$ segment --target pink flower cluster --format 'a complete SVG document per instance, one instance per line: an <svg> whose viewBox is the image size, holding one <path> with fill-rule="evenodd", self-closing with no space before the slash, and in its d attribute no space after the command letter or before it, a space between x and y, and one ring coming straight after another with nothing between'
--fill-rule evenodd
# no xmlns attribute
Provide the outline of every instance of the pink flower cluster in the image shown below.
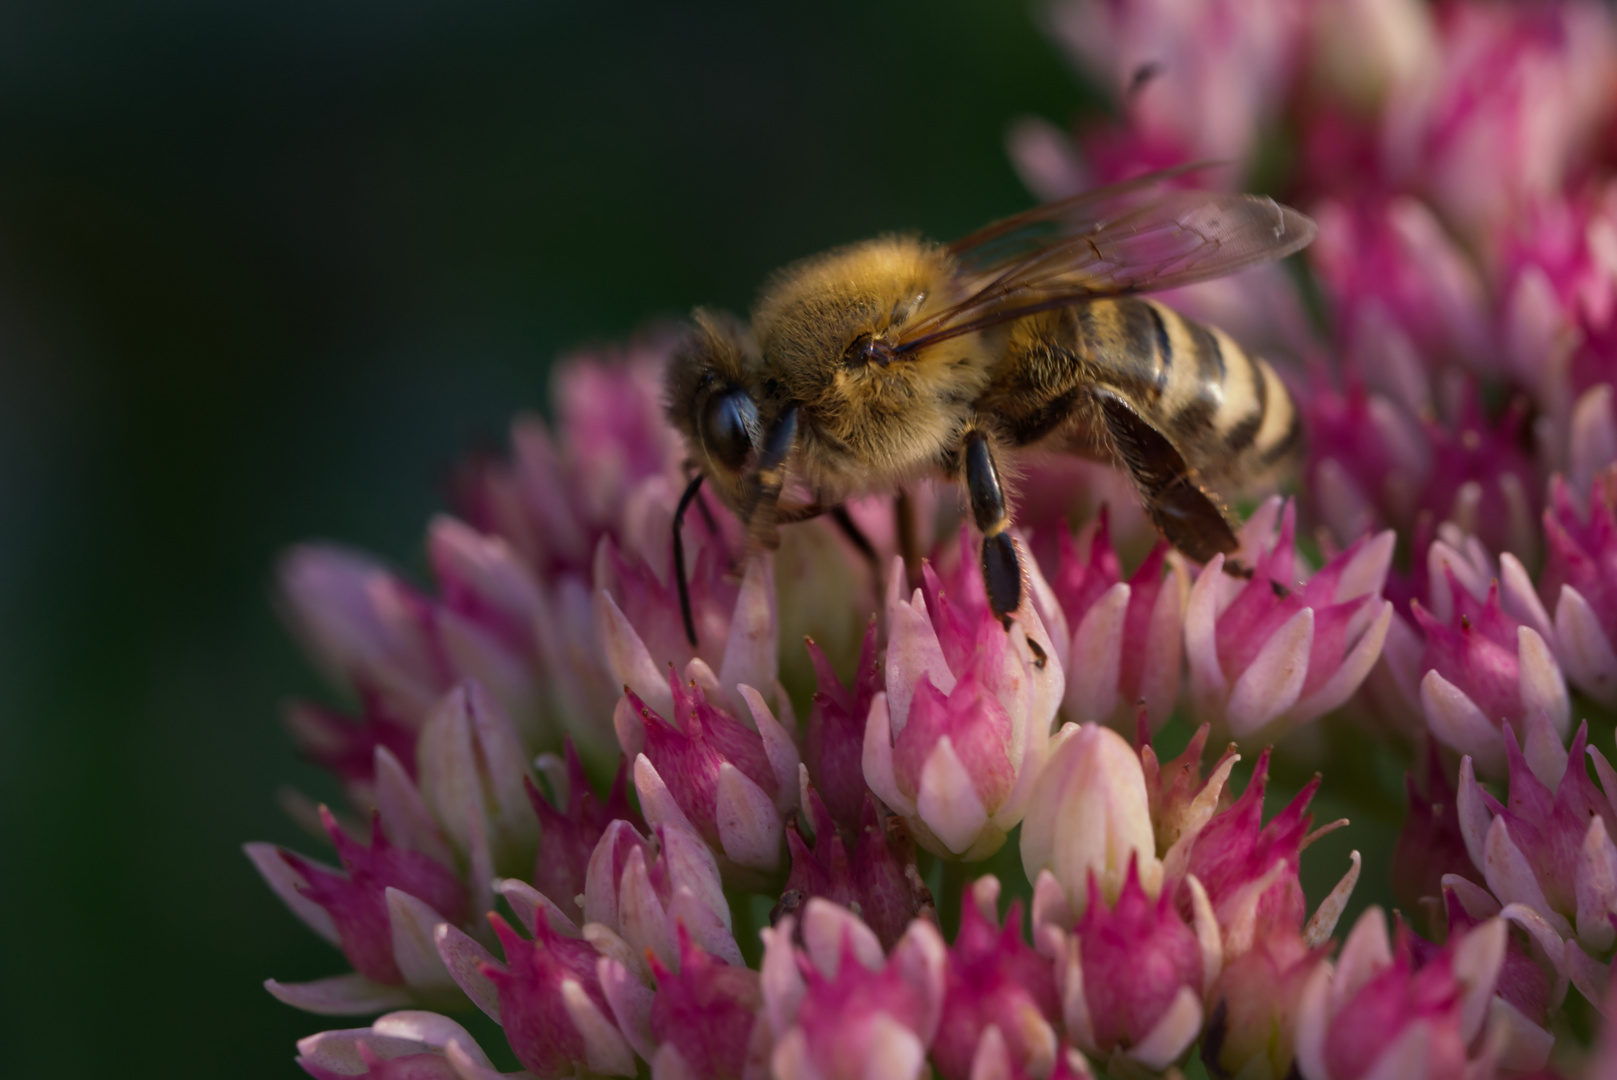
<svg viewBox="0 0 1617 1080"><path fill-rule="evenodd" d="M1098 465L1030 464L1016 491L1027 586L1009 631L990 613L970 533L949 490L921 485L903 502L872 496L847 507L876 550L878 570L826 520L791 526L773 555L749 554L738 522L701 497L684 519L694 647L685 634L669 532L686 469L660 396L671 337L559 366L551 422L519 420L506 457L467 464L454 511L429 527L430 588L367 556L321 544L293 549L280 568L286 618L351 706L292 705L287 723L301 751L342 783L346 808L287 802L340 866L265 844L247 854L294 915L343 953L346 974L266 985L284 1003L315 1014L380 1018L302 1040L297 1061L311 1076L488 1080L496 1076L1001 1080L1160 1075L1198 1058L1214 1077L1455 1080L1610 1068L1617 1030L1581 1047L1617 1002L1617 774L1607 759L1617 680L1617 17L1594 0L1058 0L1045 10L1050 36L1118 106L1112 119L1015 125L1010 152L1032 190L1047 197L1211 156L1234 164L1185 181L1270 188L1320 222L1300 276L1272 266L1169 296L1282 368L1307 423L1309 451L1294 493L1249 505L1237 555L1198 567L1150 536L1129 490ZM1324 896L1305 897L1303 851L1346 821L1313 827L1316 793L1380 812L1343 753L1409 766L1409 809L1390 865L1363 867L1357 851ZM451 1013L478 1009L507 1044L485 1050ZM905 563L901 534L927 556Z"/></svg>

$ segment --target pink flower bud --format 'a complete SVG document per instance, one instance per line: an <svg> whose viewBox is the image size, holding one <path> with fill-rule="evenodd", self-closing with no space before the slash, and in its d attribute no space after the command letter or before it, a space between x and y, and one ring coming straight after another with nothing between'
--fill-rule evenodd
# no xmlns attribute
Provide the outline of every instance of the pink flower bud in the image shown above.
<svg viewBox="0 0 1617 1080"><path fill-rule="evenodd" d="M1355 542L1304 584L1295 580L1294 505L1287 504L1277 538L1256 555L1254 576L1244 583L1223 573L1224 556L1216 556L1203 570L1191 592L1185 618L1186 648L1190 667L1192 699L1199 719L1224 724L1240 739L1268 728L1285 729L1340 707L1365 678L1378 656L1391 620L1392 604L1379 596L1393 550L1391 532ZM1256 515L1245 531L1248 537L1263 537L1263 518Z"/></svg>
<svg viewBox="0 0 1617 1080"><path fill-rule="evenodd" d="M1320 835L1346 823L1342 820L1310 833L1311 817L1305 811L1320 783L1318 775L1278 814L1266 824L1261 823L1270 752L1267 748L1260 756L1246 790L1239 799L1209 821L1196 837L1188 861L1188 870L1205 889L1222 934L1225 959L1232 961L1270 934L1302 934L1311 948L1327 939L1359 876L1357 852L1350 869L1305 928L1306 908L1299 876L1301 850Z"/></svg>
<svg viewBox="0 0 1617 1080"><path fill-rule="evenodd" d="M1148 792L1139 756L1117 732L1099 725L1067 725L1052 739L1050 755L1036 783L1021 835L1022 863L1028 878L1034 881L1047 871L1059 886L1070 912L1080 917L1089 903L1093 878L1107 903L1115 903L1129 874L1137 876L1146 895L1156 897L1162 886L1162 865L1158 860Z"/></svg>
<svg viewBox="0 0 1617 1080"><path fill-rule="evenodd" d="M1293 1068L1295 1019L1300 992L1329 950L1325 947L1310 949L1298 932L1279 931L1262 936L1250 949L1224 964L1210 995L1213 1004L1201 1055L1218 1076L1253 1075L1275 1077L1289 1076Z"/></svg>
<svg viewBox="0 0 1617 1080"><path fill-rule="evenodd" d="M817 675L817 690L804 734L803 759L812 780L836 824L850 831L859 827L868 791L862 768L865 723L874 697L883 687L874 619L866 629L852 689L843 687L820 648L811 640L807 646Z"/></svg>
<svg viewBox="0 0 1617 1080"><path fill-rule="evenodd" d="M1047 745L1049 726L1060 700L1061 663L1028 597L1007 631L969 589L956 601L945 596L938 576L926 566L924 587L910 601L895 601L886 662L887 692L874 698L866 726L862 770L872 791L906 820L921 846L943 857L971 861L992 855L1022 816Z"/></svg>
<svg viewBox="0 0 1617 1080"><path fill-rule="evenodd" d="M653 482L677 483L682 452L678 438L663 419L663 372L676 340L667 335L650 335L599 357L575 357L553 367L551 400L557 405L557 429L534 417L522 417L513 425L511 459L475 463L462 474L458 501L467 519L482 531L506 538L540 577L546 581L588 572L601 535L626 536L635 492Z"/></svg>
<svg viewBox="0 0 1617 1080"><path fill-rule="evenodd" d="M1262 0L1249 5L1205 4L1193 9L1151 0L1131 4L1065 3L1051 9L1051 32L1092 80L1127 103L1131 128L1182 144L1187 152L1179 161L1214 158L1246 163L1263 126L1272 120L1285 95L1297 63L1302 25L1299 11L1287 3Z"/></svg>
<svg viewBox="0 0 1617 1080"><path fill-rule="evenodd" d="M1558 476L1551 483L1550 505L1543 514L1548 557L1539 582L1540 598L1554 611L1556 648L1570 682L1607 706L1617 704L1617 513L1613 507L1612 476L1609 472L1590 485L1588 513L1580 513L1564 480Z"/></svg>
<svg viewBox="0 0 1617 1080"><path fill-rule="evenodd" d="M1536 202L1514 220L1503 244L1500 292L1504 307L1504 333L1517 380L1533 391L1541 406L1556 417L1566 418L1571 394L1586 390L1589 384L1575 377L1569 380L1567 367L1587 331L1597 334L1607 329L1617 311L1617 190L1608 185L1579 197L1561 195Z"/></svg>
<svg viewBox="0 0 1617 1080"><path fill-rule="evenodd" d="M279 576L288 616L313 659L340 683L356 685L377 696L383 708L418 722L454 682L454 670L439 641L436 608L430 599L367 556L333 546L306 545L290 550L280 561Z"/></svg>
<svg viewBox="0 0 1617 1080"><path fill-rule="evenodd" d="M700 644L694 650L686 636L678 593L671 567L661 571L648 562L626 559L609 539L601 544L596 571L597 603L611 667L619 682L634 685L634 673L624 653L644 651L655 668L671 664L681 668L699 654L712 666L718 663L729 635L729 624L739 594L730 572L728 553L715 540L692 544L694 555L687 553L692 616Z"/></svg>
<svg viewBox="0 0 1617 1080"><path fill-rule="evenodd" d="M1355 380L1343 391L1318 381L1300 401L1310 431L1307 474L1314 509L1339 544L1347 544L1374 528L1391 526L1407 529L1415 524L1434 462L1429 430L1417 421L1409 408L1385 393L1372 393ZM1400 397L1420 399L1425 389L1405 391Z"/></svg>
<svg viewBox="0 0 1617 1080"><path fill-rule="evenodd" d="M1229 744L1216 762L1206 781L1201 779L1201 762L1211 726L1203 723L1180 756L1163 766L1149 743L1141 739L1139 753L1148 794L1157 850L1164 853L1171 877L1178 877L1195 839L1217 810L1231 771L1240 758L1233 743Z"/></svg>
<svg viewBox="0 0 1617 1080"><path fill-rule="evenodd" d="M736 715L744 715L750 707L736 687L743 685L757 688L785 718L790 707L777 682L779 632L773 561L767 554L749 559L738 590L729 569L729 557L713 544L703 545L695 558L690 583L692 610L699 643L695 652L685 635L677 590L670 571L660 575L644 562L632 564L618 557L615 548L604 542L597 561L596 613L603 647L618 685L628 687L664 716L675 711L665 673L670 665L684 672L687 680L701 683ZM620 714L617 734L625 752L632 756L640 751L637 743L629 742Z"/></svg>
<svg viewBox="0 0 1617 1080"><path fill-rule="evenodd" d="M358 972L375 983L396 985L406 981L394 954L394 940L386 894L389 889L397 889L419 899L450 922L461 923L468 917L468 898L464 885L450 869L421 853L390 845L378 817L373 817L371 845L366 847L347 837L329 810L321 808L322 818L348 876L340 876L290 852L281 851L281 858L305 880L302 891L332 917L345 955Z"/></svg>
<svg viewBox="0 0 1617 1080"><path fill-rule="evenodd" d="M1567 950L1557 932L1541 917L1517 903L1503 908L1481 888L1460 879L1446 884L1443 893L1449 938L1459 936L1497 916L1507 927L1506 947L1496 986L1496 996L1490 1004L1490 1021L1501 1070L1524 1072L1543 1068L1556 1040L1550 1029L1550 1010L1561 1004L1568 986L1564 960ZM1418 964L1424 964L1438 948L1416 936L1412 942Z"/></svg>
<svg viewBox="0 0 1617 1080"><path fill-rule="evenodd" d="M650 1007L648 1028L658 1047L652 1059L654 1076L688 1078L692 1080L744 1080L759 1075L769 1027L762 1017L763 995L758 972L721 961L694 944L681 925L679 932L679 962L677 974L653 960L657 990Z"/></svg>
<svg viewBox="0 0 1617 1080"><path fill-rule="evenodd" d="M1058 533L1059 561L1049 584L1073 631L1066 674L1065 709L1069 720L1122 726L1133 719L1136 703L1143 700L1148 714L1159 724L1166 721L1177 700L1182 662L1182 627L1188 580L1179 561L1167 566L1167 545L1158 543L1127 582L1121 581L1121 568L1108 536L1107 515L1103 508L1083 553L1064 528Z"/></svg>
<svg viewBox="0 0 1617 1080"><path fill-rule="evenodd" d="M1534 512L1541 500L1541 487L1536 465L1523 450L1529 404L1523 396L1514 397L1496 420L1490 421L1484 414L1479 390L1466 394L1455 418L1448 424L1427 421L1428 438L1433 450L1433 466L1420 505L1440 519L1453 523L1465 534L1477 536L1490 551L1509 551L1530 563L1536 561L1540 541Z"/></svg>
<svg viewBox="0 0 1617 1080"><path fill-rule="evenodd" d="M1498 580L1489 584L1486 600L1480 601L1458 582L1454 566L1443 569L1446 593L1452 597L1453 622L1440 621L1415 602L1410 610L1425 638L1419 696L1430 730L1438 740L1475 759L1489 775L1500 775L1505 765L1503 728L1517 725L1534 745L1554 743L1557 749L1570 726L1570 704L1560 668L1541 634L1503 610Z"/></svg>
<svg viewBox="0 0 1617 1080"><path fill-rule="evenodd" d="M1465 5L1446 10L1439 21L1437 62L1393 96L1386 108L1385 155L1392 178L1427 191L1449 219L1462 223L1469 235L1478 240L1494 237L1511 218L1537 200L1556 194L1587 152L1591 138L1612 115L1611 90L1617 59L1611 16L1599 3L1566 2L1537 5Z"/></svg>
<svg viewBox="0 0 1617 1080"><path fill-rule="evenodd" d="M1059 1004L1052 962L1031 949L1022 938L1022 904L1013 900L1001 928L997 914L999 883L994 877L980 878L964 899L960 928L949 954L946 972L946 995L941 1023L932 1050L933 1061L944 1080L973 1080L973 1064L985 1030L997 1028L1015 1065L1036 1073L1048 1072L1057 1061Z"/></svg>
<svg viewBox="0 0 1617 1080"><path fill-rule="evenodd" d="M930 922L916 921L886 959L872 931L847 910L815 898L804 909L802 924L803 951L793 947L796 920L789 916L763 934L765 941L762 982L767 1014L776 1039L771 1066L779 1080L861 1080L873 1076L918 1080L924 1073L927 1054L938 1029L946 990L946 945Z"/></svg>
<svg viewBox="0 0 1617 1080"><path fill-rule="evenodd" d="M813 786L804 785L806 820L812 824L812 848L799 830L797 817L787 823L787 840L792 862L791 873L771 920L777 921L780 914L795 914L811 897L820 897L858 912L886 949L893 946L916 917L936 917L932 897L916 866L914 845L901 819L881 813L872 796L866 793L861 827L856 834L852 856Z"/></svg>
<svg viewBox="0 0 1617 1080"><path fill-rule="evenodd" d="M492 1080L499 1075L486 1055L463 1026L447 1018L430 1012L404 1011L385 1014L368 1027L324 1032L299 1040L297 1064L317 1080L346 1080L363 1077L369 1080Z"/></svg>
<svg viewBox="0 0 1617 1080"><path fill-rule="evenodd" d="M538 612L537 585L502 539L485 536L450 518L436 520L428 544L445 593L441 601L421 592L371 558L333 546L307 545L290 550L281 560L280 577L288 615L315 660L337 680L355 686L379 712L418 728L443 694L463 679L478 679L502 705L530 746L554 745L559 736L539 697L532 631Z"/></svg>
<svg viewBox="0 0 1617 1080"><path fill-rule="evenodd" d="M1333 306L1345 352L1379 366L1375 345L1396 337L1396 348L1433 361L1457 360L1489 370L1490 326L1482 280L1473 262L1449 235L1430 208L1415 198L1401 196L1386 200L1367 200L1351 206L1329 201L1313 210L1321 232L1307 253ZM1372 377L1374 389L1393 392L1399 378L1414 374L1387 370L1385 380ZM1417 409L1421 402L1393 394L1404 406Z"/></svg>
<svg viewBox="0 0 1617 1080"><path fill-rule="evenodd" d="M1057 973L1067 1034L1087 1053L1107 1056L1117 1052L1159 1072L1178 1058L1202 1030L1203 996L1217 974L1220 953L1217 930L1201 896L1195 930L1185 923L1167 890L1153 900L1141 883L1137 857L1132 857L1117 901L1108 905L1095 874L1089 876L1087 905L1074 930L1059 947Z"/></svg>
<svg viewBox="0 0 1617 1080"><path fill-rule="evenodd" d="M713 854L696 834L674 823L656 826L654 847L626 821L615 821L606 829L590 860L584 891L585 932L601 951L622 956L629 969L644 973L644 957L654 957L666 967L677 968L680 961L677 930L680 926L704 951L736 965L743 961L731 931L731 915ZM608 933L622 942L622 948L606 939Z"/></svg>
<svg viewBox="0 0 1617 1080"><path fill-rule="evenodd" d="M649 824L673 823L695 832L735 867L756 872L771 872L780 864L783 811L796 803L797 753L788 735L774 719L763 699L748 686L740 689L751 707L755 730L709 702L706 692L697 683L683 684L670 669L666 691L673 701L672 720L666 719L629 690L626 699L642 725L644 748L635 765L636 786Z"/></svg>
<svg viewBox="0 0 1617 1080"><path fill-rule="evenodd" d="M417 728L389 714L373 694L363 694L360 715L357 719L329 707L303 702L295 702L286 710L285 723L302 757L332 772L343 785L351 801L361 806L374 804L374 763L376 749L385 748L413 777Z"/></svg>
<svg viewBox="0 0 1617 1080"><path fill-rule="evenodd" d="M452 690L431 714L422 730L418 750L421 794L434 819L475 868L486 868L483 878L498 875L520 878L532 868L538 841L538 821L526 791L532 775L522 743L503 708L476 683L467 683Z"/></svg>
<svg viewBox="0 0 1617 1080"><path fill-rule="evenodd" d="M985 1028L972 1061L970 1080L1094 1080L1094 1074L1087 1061L1079 1051L1065 1044L1058 1051L1054 1068L1048 1072L1032 1073L1014 1061L1005 1039L996 1025Z"/></svg>
<svg viewBox="0 0 1617 1080"><path fill-rule="evenodd" d="M543 918L535 921L533 939L523 939L496 913L488 917L506 957L504 964L489 960L479 965L482 974L498 992L497 1019L517 1060L539 1077L570 1076L577 1065L612 1076L632 1076L635 1072L634 1055L617 1028L597 975L597 951L587 942L559 935Z"/></svg>
<svg viewBox="0 0 1617 1080"><path fill-rule="evenodd" d="M1575 937L1587 952L1605 952L1617 939L1610 916L1617 913L1617 845L1613 844L1617 814L1608 793L1617 789L1617 777L1598 750L1588 749L1608 790L1604 793L1589 777L1583 764L1588 725L1581 724L1568 752L1562 751L1557 740L1541 740L1535 753L1525 753L1508 727L1504 739L1509 778L1509 802L1502 804L1478 785L1471 758L1462 761L1457 802L1460 824L1469 854L1492 892L1503 905L1520 904L1536 912L1563 938Z"/></svg>
<svg viewBox="0 0 1617 1080"><path fill-rule="evenodd" d="M1442 951L1418 964L1407 929L1400 926L1396 945L1389 941L1382 910L1372 907L1358 920L1335 965L1323 964L1314 969L1304 986L1297 1006L1296 1061L1303 1080L1355 1080L1373 1075L1407 1077L1411 1080L1463 1080L1473 1075L1468 1050L1484 1025L1505 951L1505 925L1496 919L1455 937Z"/></svg>
<svg viewBox="0 0 1617 1080"><path fill-rule="evenodd" d="M1405 911L1416 912L1442 896L1444 879L1453 876L1480 881L1480 874L1471 863L1460 826L1453 784L1448 779L1444 763L1434 744L1428 738L1419 752L1417 768L1406 774L1405 785L1410 807L1392 856L1392 879L1394 894Z"/></svg>
<svg viewBox="0 0 1617 1080"><path fill-rule="evenodd" d="M534 886L576 922L582 919L583 912L576 899L584 893L587 867L601 837L611 823L620 819L642 830L645 825L627 799L627 762L622 759L605 803L595 797L570 739L565 746L565 763L549 755L549 778L558 801L554 805L530 780L527 784L528 797L540 822L540 839L532 879Z"/></svg>
<svg viewBox="0 0 1617 1080"><path fill-rule="evenodd" d="M1389 94L1435 63L1435 35L1430 10L1419 0L1319 0L1305 6L1310 53L1303 69L1312 85L1329 100L1342 100L1357 111L1378 111Z"/></svg>

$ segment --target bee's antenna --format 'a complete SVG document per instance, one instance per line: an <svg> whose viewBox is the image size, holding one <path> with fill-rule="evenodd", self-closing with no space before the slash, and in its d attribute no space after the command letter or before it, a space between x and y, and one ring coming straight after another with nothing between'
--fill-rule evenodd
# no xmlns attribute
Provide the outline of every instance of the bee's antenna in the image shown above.
<svg viewBox="0 0 1617 1080"><path fill-rule="evenodd" d="M682 531L684 517L689 506L697 496L705 475L698 472L684 490L672 519L672 536L674 571L684 627L689 642L694 649L698 644L689 595L689 588L685 564Z"/></svg>

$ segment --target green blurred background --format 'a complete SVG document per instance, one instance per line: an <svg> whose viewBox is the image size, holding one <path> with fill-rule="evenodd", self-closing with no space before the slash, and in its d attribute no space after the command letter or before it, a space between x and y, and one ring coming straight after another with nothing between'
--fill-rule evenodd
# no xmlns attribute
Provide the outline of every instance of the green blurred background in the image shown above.
<svg viewBox="0 0 1617 1080"><path fill-rule="evenodd" d="M245 839L303 840L275 807L280 783L323 789L291 753L277 721L286 696L321 691L270 611L270 569L278 549L306 535L340 538L417 566L423 527L458 452L500 440L509 414L544 404L547 364L559 353L708 301L743 308L761 275L791 257L888 228L954 235L1028 203L1001 150L1005 122L1023 112L1065 119L1082 93L1021 2L732 4L677 11L669 4L258 0L127 3L13 0L0 10L0 735L0 1075L294 1077L293 1039L329 1025L270 1000L260 980L335 974L341 958L299 927L257 879L238 848Z"/></svg>

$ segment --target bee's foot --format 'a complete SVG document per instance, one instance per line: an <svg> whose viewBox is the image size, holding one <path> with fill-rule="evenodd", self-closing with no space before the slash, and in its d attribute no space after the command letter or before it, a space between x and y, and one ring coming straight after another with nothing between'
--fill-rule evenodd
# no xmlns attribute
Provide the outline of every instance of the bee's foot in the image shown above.
<svg viewBox="0 0 1617 1080"><path fill-rule="evenodd" d="M1245 580L1251 580L1255 572L1254 568L1237 559L1227 559L1222 566L1225 574Z"/></svg>

